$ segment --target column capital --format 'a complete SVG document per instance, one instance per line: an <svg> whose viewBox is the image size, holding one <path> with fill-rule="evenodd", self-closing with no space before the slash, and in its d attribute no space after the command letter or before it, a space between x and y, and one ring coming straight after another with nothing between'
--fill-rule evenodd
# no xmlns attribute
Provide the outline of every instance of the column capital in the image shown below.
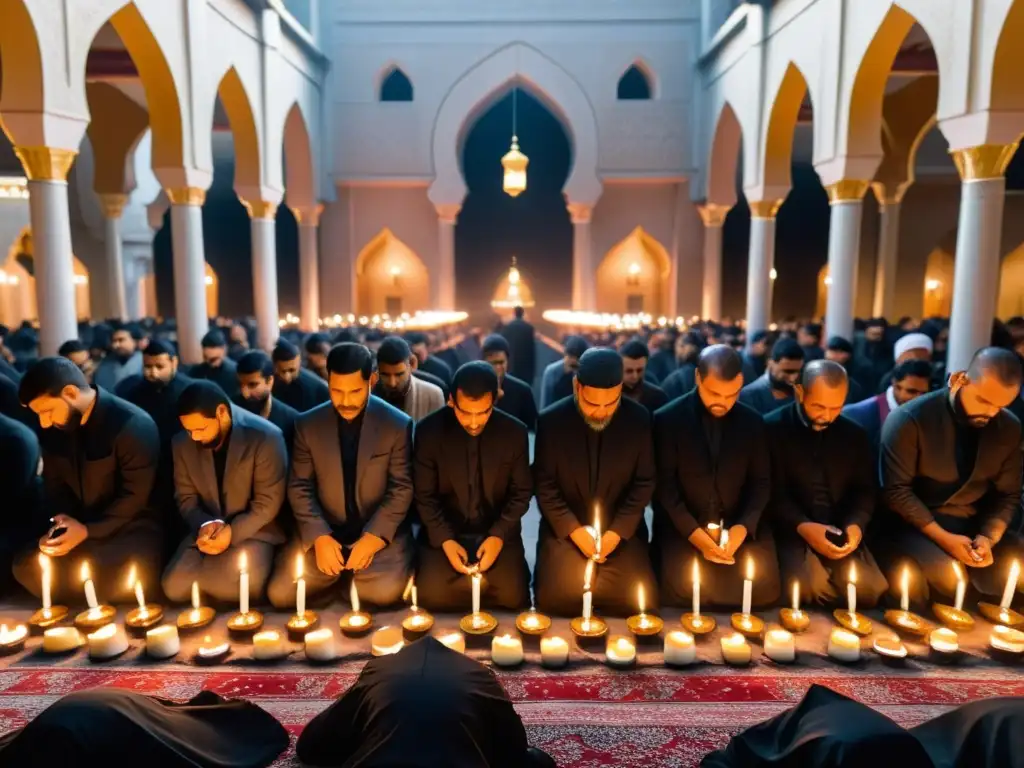
<svg viewBox="0 0 1024 768"><path fill-rule="evenodd" d="M290 208L299 226L317 227L324 208L324 204L318 204L314 205L296 206Z"/></svg>
<svg viewBox="0 0 1024 768"><path fill-rule="evenodd" d="M842 179L824 187L827 193L829 198L830 205L841 203L861 201L864 197L871 184L870 181L854 179Z"/></svg>
<svg viewBox="0 0 1024 768"><path fill-rule="evenodd" d="M581 224L590 223L593 210L593 206L583 203L573 203L571 202L567 204L567 209L570 215L572 224Z"/></svg>
<svg viewBox="0 0 1024 768"><path fill-rule="evenodd" d="M967 182L994 179L1003 177L1005 170L1017 149L1019 142L1006 144L987 144L949 151L962 181Z"/></svg>
<svg viewBox="0 0 1024 768"><path fill-rule="evenodd" d="M165 193L173 206L195 206L200 207L204 205L206 196L206 189L198 187L185 187L165 188Z"/></svg>
<svg viewBox="0 0 1024 768"><path fill-rule="evenodd" d="M251 219L255 220L259 219L272 221L275 220L278 206L276 202L264 200L249 200L239 197L240 201L248 213Z"/></svg>
<svg viewBox="0 0 1024 768"><path fill-rule="evenodd" d="M906 191L910 185L911 181L905 181L900 183L881 181L873 181L871 184L871 189L880 206L884 206L897 205L901 203Z"/></svg>
<svg viewBox="0 0 1024 768"><path fill-rule="evenodd" d="M457 221L457 217L461 210L461 204L437 204L435 207L439 220L444 223L454 225Z"/></svg>
<svg viewBox="0 0 1024 768"><path fill-rule="evenodd" d="M712 203L706 203L696 207L705 227L722 227L726 217L732 206Z"/></svg>
<svg viewBox="0 0 1024 768"><path fill-rule="evenodd" d="M751 212L751 217L755 219L774 219L783 201L782 199L770 199L758 201L747 201Z"/></svg>
<svg viewBox="0 0 1024 768"><path fill-rule="evenodd" d="M42 146L15 146L14 150L24 169L27 177L31 181L66 181L72 165L77 155L77 150Z"/></svg>
<svg viewBox="0 0 1024 768"><path fill-rule="evenodd" d="M125 194L111 193L97 193L97 197L103 212L104 217L108 219L117 219L121 218L124 208L128 201L129 196Z"/></svg>

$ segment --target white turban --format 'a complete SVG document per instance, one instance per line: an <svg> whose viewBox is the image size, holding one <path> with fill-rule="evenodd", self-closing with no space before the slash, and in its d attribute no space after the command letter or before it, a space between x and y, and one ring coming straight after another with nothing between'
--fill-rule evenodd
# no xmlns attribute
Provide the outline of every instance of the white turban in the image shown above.
<svg viewBox="0 0 1024 768"><path fill-rule="evenodd" d="M894 360L898 361L902 355L909 351L919 349L924 349L931 355L933 348L933 342L931 338L925 334L921 333L910 333L905 335L896 341L894 347Z"/></svg>

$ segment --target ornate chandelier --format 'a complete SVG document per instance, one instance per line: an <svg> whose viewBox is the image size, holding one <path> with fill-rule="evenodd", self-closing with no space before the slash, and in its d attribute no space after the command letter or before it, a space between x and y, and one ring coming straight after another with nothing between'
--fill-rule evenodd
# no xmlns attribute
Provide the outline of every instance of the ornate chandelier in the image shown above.
<svg viewBox="0 0 1024 768"><path fill-rule="evenodd" d="M503 191L512 197L516 197L527 188L527 167L530 160L520 150L518 143L517 132L517 89L513 89L513 120L511 144L510 149L503 157L501 162L504 169L503 184Z"/></svg>

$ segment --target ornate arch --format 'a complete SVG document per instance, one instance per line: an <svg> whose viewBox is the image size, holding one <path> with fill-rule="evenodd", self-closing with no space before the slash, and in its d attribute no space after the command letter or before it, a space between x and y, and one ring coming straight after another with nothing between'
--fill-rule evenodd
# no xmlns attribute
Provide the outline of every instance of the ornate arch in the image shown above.
<svg viewBox="0 0 1024 768"><path fill-rule="evenodd" d="M426 309L430 306L430 277L427 269L419 255L385 227L363 247L356 258L355 267L357 295L357 312L364 315L383 314L388 311L389 298L398 298L401 305L398 312L410 312Z"/></svg>
<svg viewBox="0 0 1024 768"><path fill-rule="evenodd" d="M708 202L723 205L733 205L736 199L736 179L743 138L742 127L736 114L729 102L725 101L720 109L712 138L707 169L707 193L706 198Z"/></svg>
<svg viewBox="0 0 1024 768"><path fill-rule="evenodd" d="M295 207L313 205L316 199L315 178L311 140L306 121L299 103L295 102L287 114L284 129L284 145L286 184L286 191L289 207Z"/></svg>
<svg viewBox="0 0 1024 768"><path fill-rule="evenodd" d="M791 185L792 148L795 130L802 103L809 92L806 77L792 60L787 65L773 100L766 127L762 160L764 169L763 180L766 187L788 189Z"/></svg>
<svg viewBox="0 0 1024 768"><path fill-rule="evenodd" d="M43 63L35 25L29 11L22 0L0 0L0 61L0 68L5 64L9 76L3 77L0 95L0 116L6 111L43 112L44 84ZM17 77L12 76L17 66Z"/></svg>
<svg viewBox="0 0 1024 768"><path fill-rule="evenodd" d="M259 189L262 181L259 139L254 108L238 71L233 65L227 71L218 85L217 93L227 113L234 141L235 163L235 189Z"/></svg>
<svg viewBox="0 0 1024 768"><path fill-rule="evenodd" d="M1024 0L1014 0L1005 18L996 48L993 62L990 101L990 109L994 111L1024 111L1024 96L1020 84L1024 47Z"/></svg>

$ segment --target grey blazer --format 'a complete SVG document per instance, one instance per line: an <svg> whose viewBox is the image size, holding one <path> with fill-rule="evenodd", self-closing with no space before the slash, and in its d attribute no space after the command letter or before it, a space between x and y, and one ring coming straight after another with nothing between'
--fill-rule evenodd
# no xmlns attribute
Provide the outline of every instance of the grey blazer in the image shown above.
<svg viewBox="0 0 1024 768"><path fill-rule="evenodd" d="M364 412L357 457L358 476L355 491L357 510L346 510L342 460L338 429L339 416L331 402L322 404L301 415L296 421L291 469L288 481L288 497L304 548L308 550L319 536L332 534L334 526L342 526L353 513L362 521L363 530L391 543L405 520L413 499L413 489L411 468L412 420L404 413L375 396L371 396Z"/></svg>
<svg viewBox="0 0 1024 768"><path fill-rule="evenodd" d="M187 432L179 433L172 441L175 493L178 509L195 534L203 523L219 519L231 524L233 546L251 539L272 544L284 543L285 537L276 518L285 499L288 458L283 436L280 430L270 422L231 405L232 429L224 473L224 488L218 492L213 453L192 440Z"/></svg>

